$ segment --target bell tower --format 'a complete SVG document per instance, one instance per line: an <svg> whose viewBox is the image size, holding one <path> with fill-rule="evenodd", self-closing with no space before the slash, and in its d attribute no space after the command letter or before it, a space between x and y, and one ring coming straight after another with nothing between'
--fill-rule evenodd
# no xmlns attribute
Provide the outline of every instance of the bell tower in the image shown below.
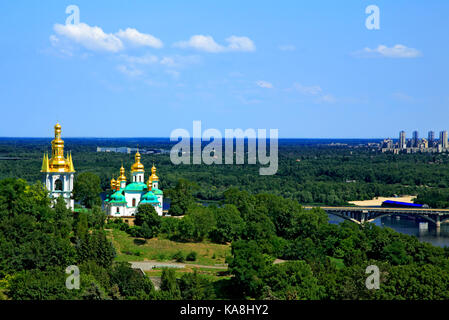
<svg viewBox="0 0 449 320"><path fill-rule="evenodd" d="M66 202L68 208L74 210L74 200L72 199L73 193L72 195L74 180L74 176L75 170L73 164L71 153L64 157L64 142L61 138L61 126L58 122L54 128L55 139L51 142L52 146L52 150L50 160L48 154L44 154L41 171L43 174L44 185L50 192L50 196L53 202L59 197L63 197Z"/></svg>
<svg viewBox="0 0 449 320"><path fill-rule="evenodd" d="M132 179L131 183L137 182L144 183L144 175L145 171L144 170L144 166L141 162L141 156L138 150L137 151L135 155L135 162L131 167Z"/></svg>

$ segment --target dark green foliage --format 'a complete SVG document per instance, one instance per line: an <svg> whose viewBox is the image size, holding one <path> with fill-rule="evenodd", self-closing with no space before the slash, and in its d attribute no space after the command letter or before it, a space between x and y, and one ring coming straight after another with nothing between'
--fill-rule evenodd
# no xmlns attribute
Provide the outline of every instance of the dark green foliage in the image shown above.
<svg viewBox="0 0 449 320"><path fill-rule="evenodd" d="M180 179L177 183L175 187L166 191L166 195L170 200L170 205L169 214L173 216L178 216L186 214L188 210L194 203L193 190L198 186L185 179Z"/></svg>
<svg viewBox="0 0 449 320"><path fill-rule="evenodd" d="M264 282L263 299L290 300L317 300L323 298L324 296L325 287L318 285L318 280L314 277L310 267L305 261L296 261L273 265L269 268L264 276Z"/></svg>
<svg viewBox="0 0 449 320"><path fill-rule="evenodd" d="M235 282L235 285L243 296L250 296L255 297L259 296L264 285L262 276L271 265L273 261L267 255L263 254L259 245L254 241L248 241L240 240L232 243L232 258L229 259L228 266L230 273L234 275L233 281Z"/></svg>
<svg viewBox="0 0 449 320"><path fill-rule="evenodd" d="M429 205L432 208L449 208L449 190L447 189L430 189L428 190L424 190L419 193L417 197L414 201L416 203Z"/></svg>
<svg viewBox="0 0 449 320"><path fill-rule="evenodd" d="M407 264L411 262L413 260L412 257L407 254L406 250L405 243L398 241L394 241L383 248L383 258L388 261L393 265L398 265Z"/></svg>
<svg viewBox="0 0 449 320"><path fill-rule="evenodd" d="M91 233L87 233L84 237L78 239L77 244L77 250L78 262L80 263L88 261L94 261L100 266L106 268L110 267L115 256L115 250L111 242L107 239L105 234L103 230L95 230Z"/></svg>
<svg viewBox="0 0 449 320"><path fill-rule="evenodd" d="M195 269L193 273L187 273L182 276L179 281L179 285L181 293L181 298L185 300L210 300L215 298L215 294L214 289L212 283L208 279L200 275Z"/></svg>
<svg viewBox="0 0 449 320"><path fill-rule="evenodd" d="M74 183L73 194L75 201L78 201L86 207L91 208L96 205L101 205L101 200L99 196L102 190L100 186L100 178L96 174L89 172L84 172L77 175Z"/></svg>
<svg viewBox="0 0 449 320"><path fill-rule="evenodd" d="M126 297L128 299L151 299L154 295L154 287L150 279L144 274L142 274L140 270L132 269L129 263L123 262L114 265L110 273L111 287L117 286L120 296Z"/></svg>
<svg viewBox="0 0 449 320"><path fill-rule="evenodd" d="M187 254L186 259L186 261L196 261L197 257L197 253L195 251L191 251L191 252Z"/></svg>
<svg viewBox="0 0 449 320"><path fill-rule="evenodd" d="M211 233L211 239L215 242L220 243L224 243L239 239L241 235L244 228L244 222L240 215L239 211L237 209L234 205L229 204L221 208L217 208L214 212L216 223L215 227Z"/></svg>
<svg viewBox="0 0 449 320"><path fill-rule="evenodd" d="M176 260L178 262L184 262L186 260L185 256L182 251L179 251L175 253L172 257L172 259Z"/></svg>
<svg viewBox="0 0 449 320"><path fill-rule="evenodd" d="M52 267L44 271L38 269L22 271L16 274L9 284L9 290L8 294L11 299L16 300L55 300L76 299L78 294L78 290L68 290L65 286L67 274L64 273L65 268Z"/></svg>
<svg viewBox="0 0 449 320"><path fill-rule="evenodd" d="M174 270L170 268L164 268L162 272L161 279L161 284L160 288L163 293L163 298L165 299L172 300L176 300L181 299L181 292L178 283L177 283L175 270Z"/></svg>
<svg viewBox="0 0 449 320"><path fill-rule="evenodd" d="M138 233L142 237L146 239L150 239L156 236L160 229L161 223L161 219L156 212L153 206L148 204L139 205L136 213L135 224L136 226L140 227Z"/></svg>

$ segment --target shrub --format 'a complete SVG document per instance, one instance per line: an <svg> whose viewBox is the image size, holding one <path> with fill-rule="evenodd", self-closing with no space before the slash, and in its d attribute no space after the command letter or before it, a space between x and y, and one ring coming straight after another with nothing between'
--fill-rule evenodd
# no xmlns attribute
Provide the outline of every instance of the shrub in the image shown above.
<svg viewBox="0 0 449 320"><path fill-rule="evenodd" d="M181 252L183 251L179 251L175 253L172 257L174 259L178 262L183 262L185 261L185 257L183 253Z"/></svg>
<svg viewBox="0 0 449 320"><path fill-rule="evenodd" d="M186 257L186 260L189 261L196 261L197 257L197 253L195 251L191 251Z"/></svg>

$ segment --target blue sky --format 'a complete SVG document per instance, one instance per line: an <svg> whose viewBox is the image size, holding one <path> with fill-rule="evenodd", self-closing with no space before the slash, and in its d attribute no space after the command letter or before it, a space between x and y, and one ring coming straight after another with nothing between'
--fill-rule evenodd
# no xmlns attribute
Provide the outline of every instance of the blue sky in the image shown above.
<svg viewBox="0 0 449 320"><path fill-rule="evenodd" d="M0 69L1 73L0 90L2 121L0 136L29 137L51 136L53 124L58 120L63 127L63 137L168 137L173 129L182 128L192 132L192 121L201 119L203 129L248 128L279 129L279 137L318 138L362 138L397 137L399 130L407 130L409 137L414 129L424 137L430 129L437 131L449 129L449 40L448 1L364 1L358 0L336 1L227 1L2 1L0 25ZM380 8L380 30L367 30L365 7L373 4ZM80 25L66 25L67 5L76 5L80 11Z"/></svg>

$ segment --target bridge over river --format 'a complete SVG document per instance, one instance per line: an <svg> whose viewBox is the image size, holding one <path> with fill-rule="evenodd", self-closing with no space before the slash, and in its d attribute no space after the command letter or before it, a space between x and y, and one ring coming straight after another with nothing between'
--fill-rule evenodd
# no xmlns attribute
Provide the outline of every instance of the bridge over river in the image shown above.
<svg viewBox="0 0 449 320"><path fill-rule="evenodd" d="M366 222L371 222L377 219L388 216L395 215L410 216L422 218L434 224L438 228L445 223L449 223L449 209L412 208L398 208L376 207L326 207L324 206L319 208L323 209L326 213L334 215L354 222L358 224L362 224ZM307 206L302 207L307 210L310 210L317 207Z"/></svg>

